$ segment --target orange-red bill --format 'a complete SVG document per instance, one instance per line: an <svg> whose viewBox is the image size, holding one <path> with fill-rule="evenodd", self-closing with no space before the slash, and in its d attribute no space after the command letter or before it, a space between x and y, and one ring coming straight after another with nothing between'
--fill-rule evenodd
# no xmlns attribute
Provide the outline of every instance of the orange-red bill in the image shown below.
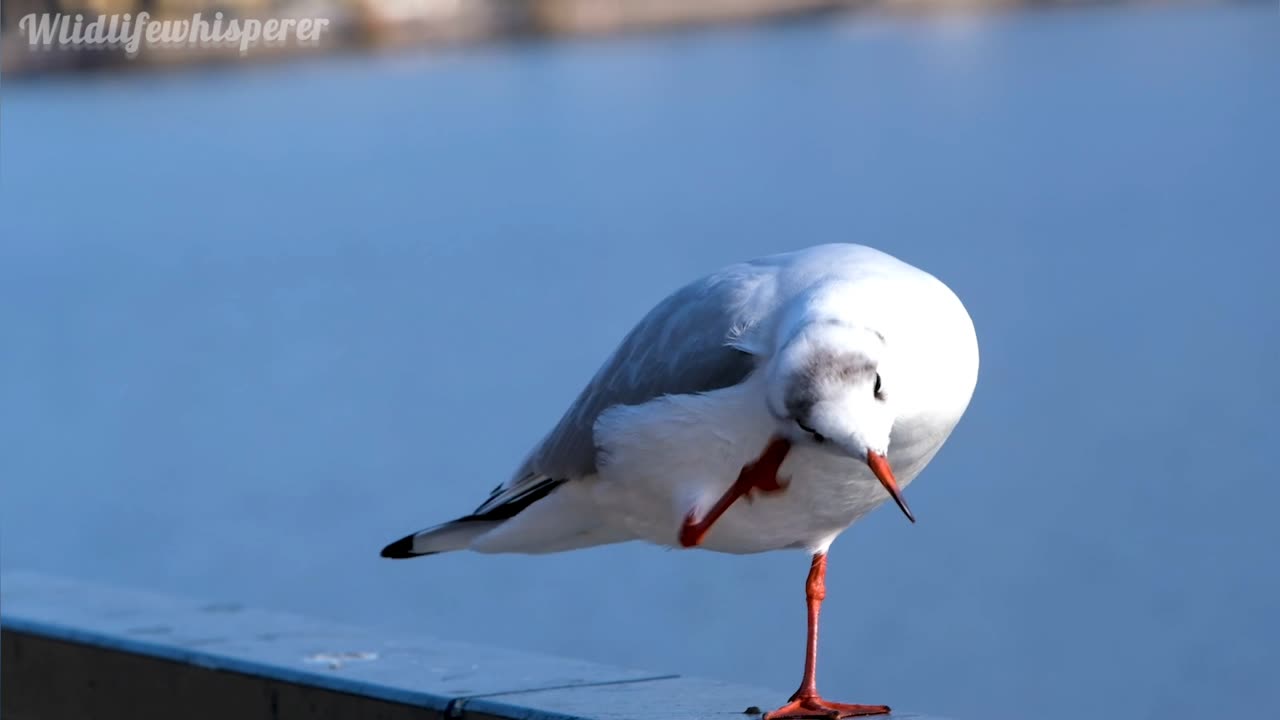
<svg viewBox="0 0 1280 720"><path fill-rule="evenodd" d="M915 519L906 502L897 484L891 469L885 457L869 450L867 456L867 463L873 472L904 514L914 524Z"/></svg>

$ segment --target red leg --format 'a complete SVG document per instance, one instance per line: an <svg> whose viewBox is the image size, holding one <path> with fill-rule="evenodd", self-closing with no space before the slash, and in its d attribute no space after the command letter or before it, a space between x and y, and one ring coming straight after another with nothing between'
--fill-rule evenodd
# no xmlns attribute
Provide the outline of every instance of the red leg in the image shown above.
<svg viewBox="0 0 1280 720"><path fill-rule="evenodd" d="M814 554L806 586L808 617L808 635L803 679L798 690L791 697L789 702L780 708L765 714L762 720L784 720L798 718L844 718L858 716L888 714L891 708L881 705L862 705L831 702L820 697L816 687L816 671L818 626L821 604L825 596L826 553Z"/></svg>
<svg viewBox="0 0 1280 720"><path fill-rule="evenodd" d="M756 461L742 468L738 478L700 521L695 519L692 511L686 516L680 531L679 540L683 548L699 545L718 518L739 498L744 497L750 502L752 490L758 490L767 493L781 491L786 487L777 479L777 471L789 452L790 444L785 438L774 438Z"/></svg>

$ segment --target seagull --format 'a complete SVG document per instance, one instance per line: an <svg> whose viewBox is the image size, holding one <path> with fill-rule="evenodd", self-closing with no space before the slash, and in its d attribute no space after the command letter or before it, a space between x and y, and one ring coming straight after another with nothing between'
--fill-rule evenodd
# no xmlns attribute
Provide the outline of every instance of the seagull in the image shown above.
<svg viewBox="0 0 1280 720"><path fill-rule="evenodd" d="M634 540L665 546L741 554L800 548L812 556L805 587L808 616L805 663L800 688L765 720L811 717L839 718L889 713L889 707L825 701L816 688L817 639L829 547L841 532L889 499L914 523L902 491L934 457L967 408L978 377L978 347L972 320L956 295L935 277L876 249L852 244L828 244L732 265L692 282L660 302L634 327L509 481L497 487L473 513L406 536L384 547L382 557L402 559L465 549L483 553L547 553Z"/></svg>

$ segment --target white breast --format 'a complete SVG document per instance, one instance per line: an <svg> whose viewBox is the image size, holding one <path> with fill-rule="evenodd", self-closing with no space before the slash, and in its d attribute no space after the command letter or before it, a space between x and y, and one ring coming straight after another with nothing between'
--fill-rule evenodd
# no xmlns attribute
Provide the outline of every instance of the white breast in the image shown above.
<svg viewBox="0 0 1280 720"><path fill-rule="evenodd" d="M679 527L690 510L701 517L736 479L742 467L758 457L776 430L776 422L765 409L762 379L754 377L740 385L699 395L666 396L639 406L610 408L597 422L595 432L600 451L599 474L594 483L594 496L607 522L650 542L678 548ZM709 531L702 548L729 553L751 553L786 548L824 550L842 530L890 498L863 462L829 453L818 446L794 446L778 475L790 483L785 490L736 502ZM957 419L904 418L895 428L889 458L902 487L911 482L937 450Z"/></svg>

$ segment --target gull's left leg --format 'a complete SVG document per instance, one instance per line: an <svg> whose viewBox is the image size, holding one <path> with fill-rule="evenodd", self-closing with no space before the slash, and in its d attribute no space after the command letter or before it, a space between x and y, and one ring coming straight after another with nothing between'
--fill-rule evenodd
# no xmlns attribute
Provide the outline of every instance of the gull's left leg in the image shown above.
<svg viewBox="0 0 1280 720"><path fill-rule="evenodd" d="M785 485L778 480L777 471L789 452L790 442L783 438L775 437L756 461L743 467L737 479L701 520L695 520L692 510L685 518L678 538L683 548L699 545L716 520L740 497L751 499L750 493L756 489L766 493L777 492L785 489Z"/></svg>
<svg viewBox="0 0 1280 720"><path fill-rule="evenodd" d="M801 718L827 718L834 719L858 716L885 714L890 713L890 708L882 705L863 705L832 702L824 699L819 695L816 686L816 667L818 626L821 604L825 596L826 553L817 553L813 557L806 585L806 592L808 615L808 630L804 673L800 687L791 697L787 705L765 714L762 720L789 720Z"/></svg>

